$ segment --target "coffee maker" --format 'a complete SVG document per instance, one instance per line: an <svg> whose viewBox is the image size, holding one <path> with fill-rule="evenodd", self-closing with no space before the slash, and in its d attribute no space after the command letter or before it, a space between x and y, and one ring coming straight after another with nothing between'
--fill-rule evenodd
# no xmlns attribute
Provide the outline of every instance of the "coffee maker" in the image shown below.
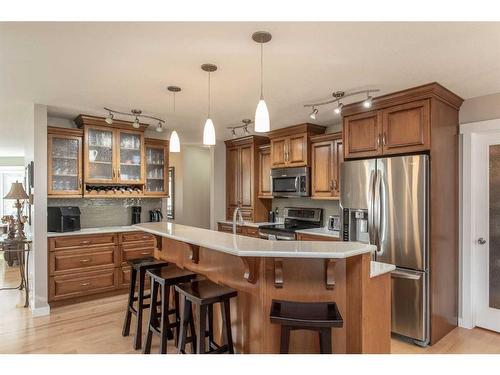
<svg viewBox="0 0 500 375"><path fill-rule="evenodd" d="M150 215L150 222L161 222L163 218L163 217L162 213L160 209L157 209L149 211Z"/></svg>
<svg viewBox="0 0 500 375"><path fill-rule="evenodd" d="M141 206L132 206L132 225L137 224L141 222Z"/></svg>

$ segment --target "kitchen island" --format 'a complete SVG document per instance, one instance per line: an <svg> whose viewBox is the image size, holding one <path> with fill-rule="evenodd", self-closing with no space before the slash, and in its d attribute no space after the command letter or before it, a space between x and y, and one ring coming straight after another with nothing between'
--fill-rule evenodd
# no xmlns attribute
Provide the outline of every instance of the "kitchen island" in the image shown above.
<svg viewBox="0 0 500 375"><path fill-rule="evenodd" d="M141 230L158 236L158 246L155 256L202 275L213 281L238 290L238 297L231 301L233 339L237 353L279 353L280 326L271 324L269 318L270 306L273 299L296 301L335 301L344 320L343 328L332 330L333 353L390 353L391 313L391 287L390 273L395 266L371 262L371 253L376 250L374 246L355 242L271 241L164 222L135 225ZM290 340L290 353L319 353L319 341L316 333L303 331L294 331Z"/></svg>

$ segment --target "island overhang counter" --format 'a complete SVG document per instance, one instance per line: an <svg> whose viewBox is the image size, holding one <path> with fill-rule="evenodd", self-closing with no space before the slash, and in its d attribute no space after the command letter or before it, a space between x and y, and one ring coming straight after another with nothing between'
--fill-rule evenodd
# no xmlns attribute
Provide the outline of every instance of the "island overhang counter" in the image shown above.
<svg viewBox="0 0 500 375"><path fill-rule="evenodd" d="M343 327L332 329L333 353L389 353L391 332L391 286L390 273L395 266L371 262L371 253L376 250L375 246L355 242L271 241L166 222L136 224L137 229L157 235L158 244L155 256L197 273L215 282L238 290L238 297L231 300L232 327L235 350L239 353L279 353L280 327L270 323L269 315L272 299L309 302L336 302L344 321ZM319 353L319 338L314 332L294 331L290 339L290 353Z"/></svg>

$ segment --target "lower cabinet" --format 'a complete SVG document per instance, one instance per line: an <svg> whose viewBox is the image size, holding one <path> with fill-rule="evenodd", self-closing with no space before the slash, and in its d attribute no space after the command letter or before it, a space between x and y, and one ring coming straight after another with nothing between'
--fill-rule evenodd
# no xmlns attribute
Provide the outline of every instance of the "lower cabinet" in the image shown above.
<svg viewBox="0 0 500 375"><path fill-rule="evenodd" d="M250 226L245 226L237 225L236 232L236 234L238 234L251 237L259 238L259 232L258 227ZM218 231L222 232L231 233L232 235L233 231L232 224L220 223L218 223Z"/></svg>
<svg viewBox="0 0 500 375"><path fill-rule="evenodd" d="M73 235L48 238L49 262L48 266L49 272L49 302L68 301L75 298L96 295L102 293L120 290L126 291L130 284L130 278L131 270L126 261L153 255L156 245L156 241L153 235L142 232L126 232L79 236ZM149 286L148 279L145 284Z"/></svg>
<svg viewBox="0 0 500 375"><path fill-rule="evenodd" d="M302 241L340 241L340 238L317 235L308 234L302 233L297 233L297 240Z"/></svg>

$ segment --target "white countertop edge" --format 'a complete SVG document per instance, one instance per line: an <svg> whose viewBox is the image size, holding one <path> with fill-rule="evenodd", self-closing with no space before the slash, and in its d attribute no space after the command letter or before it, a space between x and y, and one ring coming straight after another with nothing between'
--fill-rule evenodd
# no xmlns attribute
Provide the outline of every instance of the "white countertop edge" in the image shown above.
<svg viewBox="0 0 500 375"><path fill-rule="evenodd" d="M396 266L392 264L383 263L381 262L371 261L370 268L370 278L376 277L393 271L396 269Z"/></svg>
<svg viewBox="0 0 500 375"><path fill-rule="evenodd" d="M237 249L221 246L214 243L208 244L193 238L187 238L180 235L174 235L166 233L162 231L143 227L139 227L142 231L179 241L184 242L209 249L241 257L258 257L281 258L287 258L338 259L344 259L350 257L372 252L376 250L375 246L361 243L356 243L361 246L359 249L351 250L344 252L324 252L320 251L308 252L288 251L256 250L246 250L242 251ZM266 242L270 240L261 239L221 232L213 231L223 236L234 236L236 240L240 239L243 241L261 241ZM307 241L311 245L315 243L323 247L326 243L322 241ZM281 241L288 244L295 243L304 243L305 241ZM208 229L195 228L205 231Z"/></svg>
<svg viewBox="0 0 500 375"><path fill-rule="evenodd" d="M332 231L325 227L320 227L322 228L317 228L301 229L294 231L297 233L307 234L327 237L340 238L340 232L338 231Z"/></svg>
<svg viewBox="0 0 500 375"><path fill-rule="evenodd" d="M133 226L113 226L109 227L85 228L77 231L65 232L47 232L47 237L51 238L52 237L72 236L83 235L100 234L115 233L137 231L142 231L138 228Z"/></svg>
<svg viewBox="0 0 500 375"><path fill-rule="evenodd" d="M257 228L262 225L270 225L277 224L275 221L274 223L268 222L251 222L245 221L242 223L237 223L237 226L240 226L253 227ZM217 223L228 225L232 225L233 224L232 221L228 220L219 220Z"/></svg>

